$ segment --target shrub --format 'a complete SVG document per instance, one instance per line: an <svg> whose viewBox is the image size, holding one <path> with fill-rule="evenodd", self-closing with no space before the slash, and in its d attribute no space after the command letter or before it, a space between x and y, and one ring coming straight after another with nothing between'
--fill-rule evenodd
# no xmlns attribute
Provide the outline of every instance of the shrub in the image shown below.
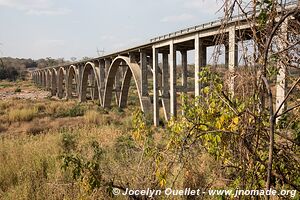
<svg viewBox="0 0 300 200"><path fill-rule="evenodd" d="M46 106L44 104L38 103L40 104L36 104L36 109L37 107L38 112L44 112L46 110Z"/></svg>
<svg viewBox="0 0 300 200"><path fill-rule="evenodd" d="M54 117L58 118L61 117L72 117L83 116L84 114L84 109L78 104L74 106L69 109L65 110L67 109L62 108L62 109L58 111L56 110L55 114L54 112Z"/></svg>
<svg viewBox="0 0 300 200"><path fill-rule="evenodd" d="M50 115L56 117L56 115L59 115L56 113L60 113L65 112L66 108L61 105L64 105L60 102L52 101L54 102L49 103L45 108L45 112Z"/></svg>
<svg viewBox="0 0 300 200"><path fill-rule="evenodd" d="M84 115L84 111L79 104L77 104L68 111L68 116L71 117L83 116Z"/></svg>
<svg viewBox="0 0 300 200"><path fill-rule="evenodd" d="M24 121L30 121L35 117L38 112L39 111L35 108L25 108L21 109L14 109L9 111L8 116L8 120L9 122Z"/></svg>
<svg viewBox="0 0 300 200"><path fill-rule="evenodd" d="M64 153L68 153L71 152L71 151L76 149L77 143L76 139L77 139L75 135L67 131L63 130L62 131L60 146L62 147Z"/></svg>
<svg viewBox="0 0 300 200"><path fill-rule="evenodd" d="M48 127L38 126L37 124L33 124L33 125L28 128L27 127L26 133L30 135L37 135L44 132L48 130Z"/></svg>
<svg viewBox="0 0 300 200"><path fill-rule="evenodd" d="M0 68L0 80L9 79L7 80L15 81L17 78L19 74L17 70L13 67L2 67L4 68Z"/></svg>

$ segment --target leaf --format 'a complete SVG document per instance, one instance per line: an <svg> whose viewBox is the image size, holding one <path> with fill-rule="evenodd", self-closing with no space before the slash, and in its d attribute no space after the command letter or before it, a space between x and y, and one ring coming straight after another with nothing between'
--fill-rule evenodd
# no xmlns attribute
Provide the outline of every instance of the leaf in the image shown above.
<svg viewBox="0 0 300 200"><path fill-rule="evenodd" d="M210 90L210 88L208 86L203 88L203 92L204 94L208 94Z"/></svg>
<svg viewBox="0 0 300 200"><path fill-rule="evenodd" d="M233 122L236 126L238 124L239 120L239 119L240 118L236 117L232 119Z"/></svg>

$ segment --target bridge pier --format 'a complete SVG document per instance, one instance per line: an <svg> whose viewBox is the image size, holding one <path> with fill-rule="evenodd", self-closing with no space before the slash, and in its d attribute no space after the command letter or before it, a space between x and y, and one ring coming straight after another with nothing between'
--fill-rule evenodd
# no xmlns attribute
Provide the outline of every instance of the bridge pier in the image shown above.
<svg viewBox="0 0 300 200"><path fill-rule="evenodd" d="M176 47L173 42L172 40L169 46L170 52L169 56L170 80L170 117L176 117L177 115L177 87L176 89L177 83L176 84L177 75L177 71L176 52Z"/></svg>
<svg viewBox="0 0 300 200"><path fill-rule="evenodd" d="M181 61L182 71L182 75L181 80L182 78L182 84L181 82L182 86L182 95L187 95L188 85L188 76L187 72L188 74L187 63L187 50L182 50L180 51L181 55ZM185 105L186 103L183 97L182 101L182 105ZM184 116L184 112L182 109L182 113Z"/></svg>
<svg viewBox="0 0 300 200"><path fill-rule="evenodd" d="M161 93L162 100L162 104L166 121L168 121L170 117L170 96L169 89L170 91L169 78L170 75L169 70L169 56L168 52L163 52L162 55L162 95Z"/></svg>
<svg viewBox="0 0 300 200"><path fill-rule="evenodd" d="M200 36L198 32L195 36L194 44L195 50L195 97L200 96L201 86L201 84L199 74L201 70L201 68L205 67L207 65L206 60L206 47L203 42L203 39L200 39Z"/></svg>
<svg viewBox="0 0 300 200"><path fill-rule="evenodd" d="M51 95L54 96L56 95L57 91L57 74L55 73L55 69L52 69L51 72Z"/></svg>
<svg viewBox="0 0 300 200"><path fill-rule="evenodd" d="M154 126L158 126L159 124L159 107L158 100L159 102L158 94L159 96L158 85L158 50L154 45L153 48L153 52L152 56L153 62L153 120Z"/></svg>
<svg viewBox="0 0 300 200"><path fill-rule="evenodd" d="M149 95L148 92L148 72L147 59L147 55L145 51L141 50L140 53L140 61L141 77L141 84L142 82L141 89L141 93L142 97L148 96Z"/></svg>

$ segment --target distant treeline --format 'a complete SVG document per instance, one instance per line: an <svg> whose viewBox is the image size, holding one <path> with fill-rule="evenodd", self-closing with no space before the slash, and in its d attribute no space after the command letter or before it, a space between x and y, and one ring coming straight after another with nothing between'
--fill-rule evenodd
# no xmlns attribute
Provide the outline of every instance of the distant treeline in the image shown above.
<svg viewBox="0 0 300 200"><path fill-rule="evenodd" d="M63 58L59 59L54 59L50 58L34 60L32 59L23 59L7 57L2 57L4 58L0 58L0 80L7 79L12 81L18 79L18 78L23 79L25 78L28 71L33 69L36 68L42 68L55 65L60 64L65 62Z"/></svg>

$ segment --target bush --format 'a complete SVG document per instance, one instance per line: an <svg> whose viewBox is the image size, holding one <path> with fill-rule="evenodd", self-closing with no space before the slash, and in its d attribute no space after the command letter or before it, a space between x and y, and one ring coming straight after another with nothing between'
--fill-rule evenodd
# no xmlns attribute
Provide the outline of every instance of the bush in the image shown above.
<svg viewBox="0 0 300 200"><path fill-rule="evenodd" d="M63 130L62 132L60 145L62 148L64 153L68 153L71 152L71 151L76 149L77 143L76 139L77 139L75 135L73 134Z"/></svg>
<svg viewBox="0 0 300 200"><path fill-rule="evenodd" d="M7 80L12 80L12 81L16 80L19 75L18 71L13 67L8 68L4 67L2 68L0 68L0 80L9 79Z"/></svg>
<svg viewBox="0 0 300 200"><path fill-rule="evenodd" d="M78 104L76 105L70 109L67 113L68 116L71 117L83 116L84 115L84 111L80 105Z"/></svg>
<svg viewBox="0 0 300 200"><path fill-rule="evenodd" d="M55 118L64 117L72 117L83 116L84 114L84 109L78 104L74 106L69 109L64 109L63 107L59 107L60 110L56 109L55 109L51 112L54 112L53 115Z"/></svg>
<svg viewBox="0 0 300 200"><path fill-rule="evenodd" d="M26 129L26 133L30 135L37 135L42 133L48 130L48 127L40 126L37 124L33 124L33 125Z"/></svg>
<svg viewBox="0 0 300 200"><path fill-rule="evenodd" d="M8 116L8 120L9 122L24 121L30 121L35 117L38 112L39 111L35 108L25 108L21 109L14 109L9 111Z"/></svg>

